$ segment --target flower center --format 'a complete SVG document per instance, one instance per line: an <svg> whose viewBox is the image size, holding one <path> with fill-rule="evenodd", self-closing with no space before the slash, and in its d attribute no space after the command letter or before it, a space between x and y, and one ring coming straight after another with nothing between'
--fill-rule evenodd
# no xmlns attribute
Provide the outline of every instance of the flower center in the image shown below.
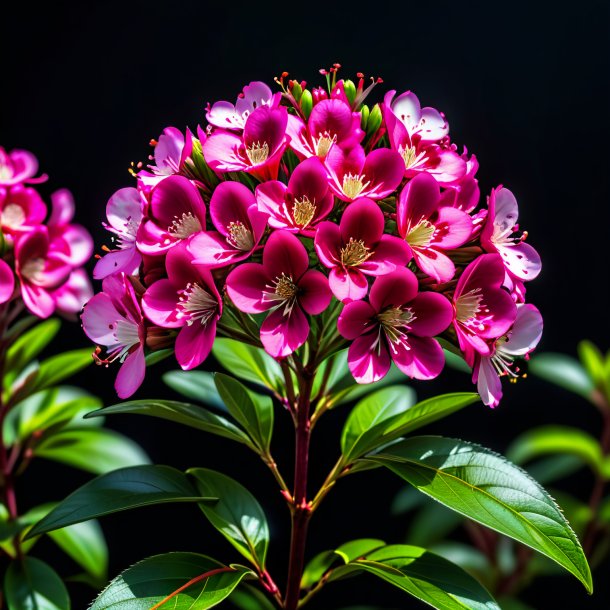
<svg viewBox="0 0 610 610"><path fill-rule="evenodd" d="M200 221L192 213L188 212L189 213L183 213L180 217L175 216L171 226L168 227L168 231L171 236L178 239L185 239L195 233L202 231L202 227Z"/></svg>
<svg viewBox="0 0 610 610"><path fill-rule="evenodd" d="M457 299L455 304L456 308L456 320L473 331L479 330L480 331L484 330L485 326L484 324L485 318L481 318L480 313L489 314L489 308L482 302L483 298L480 286L463 294Z"/></svg>
<svg viewBox="0 0 610 610"><path fill-rule="evenodd" d="M410 246L419 247L428 247L434 236L436 228L430 221L423 219L416 225L410 229L405 239Z"/></svg>
<svg viewBox="0 0 610 610"><path fill-rule="evenodd" d="M3 163L0 160L0 180L8 180L12 178L13 178L14 174L12 167L7 164Z"/></svg>
<svg viewBox="0 0 610 610"><path fill-rule="evenodd" d="M304 228L310 224L315 214L316 210L315 199L312 203L307 196L304 196L300 199L296 199L293 206L292 211L293 217L295 222L299 227Z"/></svg>
<svg viewBox="0 0 610 610"><path fill-rule="evenodd" d="M186 318L186 325L191 326L197 319L205 327L213 316L217 313L218 303L215 297L197 283L188 283L183 290L178 291L179 297L179 302L176 309L176 318L181 319Z"/></svg>
<svg viewBox="0 0 610 610"><path fill-rule="evenodd" d="M275 281L269 286L266 287L270 290L263 292L263 300L268 302L270 301L275 303L272 307L272 311L280 307L284 307L283 316L289 316L296 302L299 289L297 285L290 276L283 273L276 277Z"/></svg>
<svg viewBox="0 0 610 610"><path fill-rule="evenodd" d="M331 147L336 141L337 138L336 135L331 136L328 132L325 132L319 136L317 140L315 138L313 139L314 145L315 150L318 157L323 158L327 155Z"/></svg>
<svg viewBox="0 0 610 610"><path fill-rule="evenodd" d="M341 250L341 262L344 267L355 267L359 265L369 258L373 253L369 252L369 248L364 244L363 240L354 240L354 238L350 237L349 241Z"/></svg>
<svg viewBox="0 0 610 610"><path fill-rule="evenodd" d="M24 210L20 205L13 203L9 203L2 211L0 218L1 224L7 227L16 228L23 224L26 218ZM3 178L0 174L0 179Z"/></svg>
<svg viewBox="0 0 610 610"><path fill-rule="evenodd" d="M231 221L227 227L228 233L227 241L238 250L249 251L254 247L254 239L251 231L240 221Z"/></svg>
<svg viewBox="0 0 610 610"><path fill-rule="evenodd" d="M246 153L252 165L258 165L264 163L268 159L269 153L269 147L268 143L264 142L262 144L259 142L254 142L251 146L246 148Z"/></svg>
<svg viewBox="0 0 610 610"><path fill-rule="evenodd" d="M407 146L400 153L402 157L405 164L405 168L408 169L414 166L418 160L417 157L417 152L415 146Z"/></svg>
<svg viewBox="0 0 610 610"><path fill-rule="evenodd" d="M386 309L378 314L377 318L387 338L391 345L396 344L400 344L408 350L410 347L408 343L408 338L407 331L410 330L409 324L415 319L415 316L410 308L403 309L399 307L394 306Z"/></svg>
<svg viewBox="0 0 610 610"><path fill-rule="evenodd" d="M35 284L41 284L44 280L44 276L45 260L42 258L35 258L28 261L21 269L21 275Z"/></svg>
<svg viewBox="0 0 610 610"><path fill-rule="evenodd" d="M363 190L370 182L363 183L363 176L349 173L344 176L343 181L342 188L343 192L347 197L351 199L355 199Z"/></svg>
<svg viewBox="0 0 610 610"><path fill-rule="evenodd" d="M283 274L277 278L275 288L275 294L282 299L285 300L291 299L295 297L297 292L297 287L290 276Z"/></svg>

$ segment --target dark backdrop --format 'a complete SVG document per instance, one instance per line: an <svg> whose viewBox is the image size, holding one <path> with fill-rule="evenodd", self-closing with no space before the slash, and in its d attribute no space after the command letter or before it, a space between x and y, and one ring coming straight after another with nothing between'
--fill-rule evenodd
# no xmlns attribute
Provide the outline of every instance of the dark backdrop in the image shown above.
<svg viewBox="0 0 610 610"><path fill-rule="evenodd" d="M540 349L573 353L580 338L591 338L604 350L609 347L607 250L609 234L608 161L608 11L606 1L582 0L578 3L470 2L400 3L290 3L168 2L47 3L43 8L24 2L2 8L0 144L33 150L51 179L45 189L70 187L78 203L77 219L93 231L98 249L107 239L100 225L108 197L118 188L133 184L126 170L132 160L146 160L149 140L168 125L196 127L209 100L232 99L249 80L267 80L285 70L296 78L316 82L318 69L339 60L347 77L359 71L384 77L386 88L413 89L423 102L447 113L453 140L475 153L481 163L479 177L483 194L501 182L514 191L521 205L521 224L543 257L543 273L527 292L543 313L546 326ZM288 517L267 473L243 449L168 423L117 415L109 424L139 440L156 462L183 467L198 465L224 469L264 497L272 528L271 567L283 582ZM510 439L531 425L549 422L577 424L596 434L600 423L590 406L534 378L507 388L505 400L495 412L478 405L434 428L444 434L459 436L502 451ZM103 522L111 545L111 576L146 555L173 550L197 550L231 562L235 556L191 506L172 506L118 515ZM404 519L388 518L390 501L401 485L391 476L378 472L344 481L329 498L312 524L310 552L332 547L358 534L400 542L407 525ZM596 596L589 598L575 580L567 576L542 579L525 597L535 608L607 608L609 590L606 567L598 572ZM23 507L62 496L87 478L54 465L38 465L18 489ZM336 585L311 605L319 610L380 599L389 607L418 606L374 580ZM346 412L336 412L316 431L313 473L318 480L337 455L337 435ZM114 371L92 368L80 380L112 403ZM285 469L291 469L289 421L279 414L274 450ZM420 396L468 387L468 379L450 372L439 381L416 386ZM171 395L159 382L161 366L151 371L139 397ZM86 343L77 325L65 327L65 335L52 349ZM76 587L75 608L84 608L92 592ZM591 488L588 474L569 481L576 491ZM42 543L39 551L53 557L53 548ZM73 565L61 566L69 574Z"/></svg>

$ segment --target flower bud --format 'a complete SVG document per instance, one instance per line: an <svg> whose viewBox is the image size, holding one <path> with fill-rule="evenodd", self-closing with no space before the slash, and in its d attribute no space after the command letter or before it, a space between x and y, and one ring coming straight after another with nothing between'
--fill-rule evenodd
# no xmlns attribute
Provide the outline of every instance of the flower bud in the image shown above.
<svg viewBox="0 0 610 610"><path fill-rule="evenodd" d="M363 104L360 110L361 116L361 128L366 134L368 121L369 120L370 110L368 106L364 104Z"/></svg>
<svg viewBox="0 0 610 610"><path fill-rule="evenodd" d="M291 91L294 98L297 103L300 101L303 91L303 90L299 82L295 81L292 81L292 87Z"/></svg>
<svg viewBox="0 0 610 610"><path fill-rule="evenodd" d="M302 92L300 100L300 106L304 116L306 119L310 116L312 109L313 105L313 101L311 92L307 89Z"/></svg>
<svg viewBox="0 0 610 610"><path fill-rule="evenodd" d="M351 106L353 104L356 97L357 92L356 87L353 81L349 80L343 80L343 86L345 94Z"/></svg>
<svg viewBox="0 0 610 610"><path fill-rule="evenodd" d="M368 136L372 135L378 130L381 125L382 121L382 113L378 103L373 108L370 113L367 124L367 129L366 131Z"/></svg>

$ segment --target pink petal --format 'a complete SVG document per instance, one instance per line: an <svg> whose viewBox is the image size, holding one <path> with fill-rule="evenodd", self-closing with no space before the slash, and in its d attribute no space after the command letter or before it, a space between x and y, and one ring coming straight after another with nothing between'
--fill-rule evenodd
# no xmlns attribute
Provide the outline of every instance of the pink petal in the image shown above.
<svg viewBox="0 0 610 610"><path fill-rule="evenodd" d="M152 216L158 221L160 226L165 229L171 227L174 221L181 218L183 214L190 214L199 220L201 227L205 228L206 210L205 205L197 188L186 178L182 176L174 175L166 178L153 189L151 195L150 208Z"/></svg>
<svg viewBox="0 0 610 610"><path fill-rule="evenodd" d="M301 158L315 156L315 152L313 149L309 140L309 135L305 123L298 117L289 114L288 119L286 133L290 140L289 143L290 148L298 154Z"/></svg>
<svg viewBox="0 0 610 610"><path fill-rule="evenodd" d="M420 337L432 337L438 335L449 327L453 319L453 307L449 300L441 294L433 292L421 292L408 304L415 316L414 320L409 324L412 333Z"/></svg>
<svg viewBox="0 0 610 610"><path fill-rule="evenodd" d="M472 220L468 214L458 209L449 207L441 207L435 220L434 223L437 228L437 232L434 239L434 245L446 250L459 247L469 240L473 230Z"/></svg>
<svg viewBox="0 0 610 610"><path fill-rule="evenodd" d="M356 382L362 384L366 384L375 382L383 378L389 370L391 365L391 360L385 342L378 344L381 339L378 332L374 331L356 338L350 346L348 352L348 366Z"/></svg>
<svg viewBox="0 0 610 610"><path fill-rule="evenodd" d="M399 344L395 345L396 351L392 351L392 358L398 368L409 377L421 380L427 380L438 376L443 369L445 360L443 350L436 340L426 337L409 336L409 343L410 349L406 349L403 345Z"/></svg>
<svg viewBox="0 0 610 610"><path fill-rule="evenodd" d="M331 291L338 300L345 303L365 298L368 292L368 283L365 275L355 268L345 268L340 266L338 267L333 267L330 272L328 281Z"/></svg>
<svg viewBox="0 0 610 610"><path fill-rule="evenodd" d="M133 395L143 382L145 374L145 359L143 347L139 346L133 353L129 354L121 366L115 382L115 387L118 397L122 399L128 398Z"/></svg>
<svg viewBox="0 0 610 610"><path fill-rule="evenodd" d="M248 313L259 313L267 310L274 304L264 300L263 301L264 293L268 290L269 278L262 265L255 263L246 263L237 267L230 272L226 280L226 289L229 297L236 307L242 311Z"/></svg>
<svg viewBox="0 0 610 610"><path fill-rule="evenodd" d="M466 162L462 157L452 150L439 150L437 153L439 158L437 164L428 170L434 177L441 186L447 186L453 184L465 175L467 169Z"/></svg>
<svg viewBox="0 0 610 610"><path fill-rule="evenodd" d="M327 308L330 303L332 296L328 280L320 271L309 269L301 278L298 285L299 291L298 302L307 313L311 315L318 315Z"/></svg>
<svg viewBox="0 0 610 610"><path fill-rule="evenodd" d="M501 347L501 351L514 356L523 356L535 349L542 335L543 323L542 317L538 309L534 306L530 304L524 304L517 307L517 315L512 330L508 333L508 337Z"/></svg>
<svg viewBox="0 0 610 610"><path fill-rule="evenodd" d="M377 199L380 199L388 195L398 187L402 180L404 173L404 162L401 156L396 152L385 148L381 148L372 151L366 158L362 172L364 176L364 182L370 181L370 185L362 191L362 196L368 195Z"/></svg>
<svg viewBox="0 0 610 610"><path fill-rule="evenodd" d="M375 276L382 275L392 272L398 267L405 266L412 257L412 252L410 247L403 239L390 235L382 235L381 239L375 246L369 258L358 266L359 270L366 274Z"/></svg>
<svg viewBox="0 0 610 610"><path fill-rule="evenodd" d="M55 301L57 310L64 314L70 315L76 320L75 314L80 313L86 303L94 296L92 287L87 273L82 269L78 269L72 272L67 282L58 289L53 292L52 296Z"/></svg>
<svg viewBox="0 0 610 610"><path fill-rule="evenodd" d="M423 142L436 142L447 136L449 132L449 126L445 119L438 110L430 107L426 107L421 110L421 118L419 124L419 130L418 132Z"/></svg>
<svg viewBox="0 0 610 610"><path fill-rule="evenodd" d="M440 199L440 189L436 180L428 174L424 172L413 177L401 192L398 199L397 210L397 219L398 229L401 236L405 237L408 230L419 223L423 219L427 219L437 210Z"/></svg>
<svg viewBox="0 0 610 610"><path fill-rule="evenodd" d="M207 325L203 325L198 321L194 321L193 325L184 325L180 331L176 339L175 350L176 358L182 369L189 370L199 366L208 356L212 348L216 334L216 320L210 320Z"/></svg>
<svg viewBox="0 0 610 610"><path fill-rule="evenodd" d="M94 246L92 237L86 229L79 225L71 224L73 225L64 226L61 235L62 239L68 244L70 264L76 267L80 267L89 261L93 253Z"/></svg>
<svg viewBox="0 0 610 610"><path fill-rule="evenodd" d="M309 260L307 252L305 248L296 236L285 230L279 230L273 232L268 239L263 252L263 265L268 276L273 279L280 277L283 273L296 281L304 274L309 265Z"/></svg>
<svg viewBox="0 0 610 610"><path fill-rule="evenodd" d="M359 198L351 203L344 212L340 220L341 238L345 244L352 238L356 241L362 240L366 246L377 243L383 234L385 221L383 213L377 204L369 198Z"/></svg>
<svg viewBox="0 0 610 610"><path fill-rule="evenodd" d="M284 308L280 308L270 313L262 324L260 333L261 341L266 351L272 356L276 358L285 357L291 354L302 345L304 344L307 339L309 332L309 324L305 315L299 306L295 306L289 315L283 315Z"/></svg>
<svg viewBox="0 0 610 610"><path fill-rule="evenodd" d="M515 197L511 191L505 188L500 188L495 191L495 214L493 220L493 224L499 227L502 232L512 231L518 221L518 204Z"/></svg>
<svg viewBox="0 0 610 610"><path fill-rule="evenodd" d="M286 223L284 202L286 193L288 187L279 181L269 181L261 184L256 187L256 201L260 210L269 214L272 218L285 224Z"/></svg>
<svg viewBox="0 0 610 610"><path fill-rule="evenodd" d="M50 217L48 220L47 224L60 226L68 224L74 216L75 206L73 197L69 190L65 189L61 189L51 193L52 211Z"/></svg>
<svg viewBox="0 0 610 610"><path fill-rule="evenodd" d="M114 330L114 322L122 317L113 304L112 300L108 294L102 292L97 294L86 303L81 317L84 332L93 342L103 345L110 345L115 342L113 336Z"/></svg>
<svg viewBox="0 0 610 610"><path fill-rule="evenodd" d="M315 236L315 248L321 263L327 268L331 268L339 264L341 259L340 251L342 246L341 232L339 226L329 221L324 221L318 225Z"/></svg>
<svg viewBox="0 0 610 610"><path fill-rule="evenodd" d="M46 289L29 283L21 283L21 293L24 303L29 311L40 318L47 318L55 311L55 301Z"/></svg>
<svg viewBox="0 0 610 610"><path fill-rule="evenodd" d="M413 300L417 294L418 290L418 282L414 273L406 268L398 268L391 273L376 278L371 288L369 299L370 302L377 312L381 311L387 307L392 306L401 306Z"/></svg>
<svg viewBox="0 0 610 610"><path fill-rule="evenodd" d="M159 137L154 150L154 156L156 168L165 174L170 175L176 173L179 168L183 150L185 146L185 138L181 131L174 127L167 127Z"/></svg>
<svg viewBox="0 0 610 610"><path fill-rule="evenodd" d="M237 113L234 105L226 101L219 101L214 103L210 110L206 114L206 119L210 124L220 128L231 129L243 129L244 118Z"/></svg>
<svg viewBox="0 0 610 610"><path fill-rule="evenodd" d="M210 202L210 215L212 222L217 230L226 237L229 233L228 228L231 222L241 222L248 229L250 225L247 211L250 206L256 202L254 194L244 185L238 182L230 181L226 181L219 184L213 192Z"/></svg>
<svg viewBox="0 0 610 610"><path fill-rule="evenodd" d="M102 279L114 273L124 272L128 275L134 275L137 273L142 260L141 256L135 247L129 249L116 251L108 253L98 260L93 271L93 277L96 279Z"/></svg>
<svg viewBox="0 0 610 610"><path fill-rule="evenodd" d="M13 293L15 284L14 275L12 269L4 260L0 259L0 304L7 302L11 297Z"/></svg>
<svg viewBox="0 0 610 610"><path fill-rule="evenodd" d="M178 298L175 288L170 280L162 279L149 286L142 298L142 308L147 318L156 325L165 328L177 328L183 326L185 320L176 318Z"/></svg>
<svg viewBox="0 0 610 610"><path fill-rule="evenodd" d="M290 177L288 184L288 189L295 199L297 199L307 196L309 200L317 205L326 197L329 189L327 173L322 162L316 156L301 162L295 169Z"/></svg>
<svg viewBox="0 0 610 610"><path fill-rule="evenodd" d="M244 128L243 141L246 147L256 144L263 145L265 142L269 148L269 153L268 158L271 158L280 148L284 143L287 124L287 111L285 107L271 108L268 106L260 106L251 113L246 120Z"/></svg>
<svg viewBox="0 0 610 610"><path fill-rule="evenodd" d="M236 249L228 243L224 236L214 231L203 231L193 236L190 241L188 247L193 256L193 261L199 265L204 265L212 269L226 266L244 259L249 255L249 252L244 252Z"/></svg>
<svg viewBox="0 0 610 610"><path fill-rule="evenodd" d="M143 214L143 203L141 194L137 189L129 187L118 190L109 200L106 207L106 214L110 225L115 228L120 230L124 230L127 223L132 222L137 226L141 221Z"/></svg>
<svg viewBox="0 0 610 610"><path fill-rule="evenodd" d="M497 245L497 251L502 257L508 271L519 279L526 281L535 279L541 271L541 260L537 251L531 246L524 242L513 245Z"/></svg>
<svg viewBox="0 0 610 610"><path fill-rule="evenodd" d="M473 372L473 382L477 382L477 390L484 404L493 408L498 405L502 396L502 387L500 379L489 357L481 356L477 360Z"/></svg>
<svg viewBox="0 0 610 610"><path fill-rule="evenodd" d="M434 248L422 248L414 247L413 250L416 263L421 270L429 276L433 278L438 282L442 283L450 281L455 276L455 267L452 261L444 254Z"/></svg>
<svg viewBox="0 0 610 610"><path fill-rule="evenodd" d="M243 115L246 113L250 113L260 106L267 105L273 99L274 95L268 85L260 81L254 81L243 87L243 94L237 98L235 109L239 115Z"/></svg>
<svg viewBox="0 0 610 610"><path fill-rule="evenodd" d="M416 95L409 91L402 94L392 101L394 91L389 91L385 98L385 103L390 106L392 111L403 124L413 133L419 125L422 115L420 103Z"/></svg>
<svg viewBox="0 0 610 610"><path fill-rule="evenodd" d="M341 335L348 340L353 340L367 332L374 326L378 326L375 320L376 312L370 304L361 300L347 303L343 308L337 322L337 327Z"/></svg>
<svg viewBox="0 0 610 610"><path fill-rule="evenodd" d="M206 163L214 170L219 172L236 171L242 171L248 169L251 165L241 156L242 150L245 155L245 150L243 147L242 138L235 134L228 132L218 131L209 136L202 147L203 153Z"/></svg>

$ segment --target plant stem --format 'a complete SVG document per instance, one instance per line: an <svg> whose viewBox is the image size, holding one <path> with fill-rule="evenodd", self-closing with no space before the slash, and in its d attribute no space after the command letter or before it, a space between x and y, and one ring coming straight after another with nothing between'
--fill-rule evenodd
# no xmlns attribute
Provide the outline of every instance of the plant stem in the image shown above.
<svg viewBox="0 0 610 610"><path fill-rule="evenodd" d="M298 606L301 580L304 565L305 549L308 526L311 513L311 506L307 499L307 488L308 466L310 434L310 395L314 376L307 369L301 369L299 377L299 394L296 417L295 469L292 511L292 526L290 552L286 593L284 608L288 610L296 610Z"/></svg>

